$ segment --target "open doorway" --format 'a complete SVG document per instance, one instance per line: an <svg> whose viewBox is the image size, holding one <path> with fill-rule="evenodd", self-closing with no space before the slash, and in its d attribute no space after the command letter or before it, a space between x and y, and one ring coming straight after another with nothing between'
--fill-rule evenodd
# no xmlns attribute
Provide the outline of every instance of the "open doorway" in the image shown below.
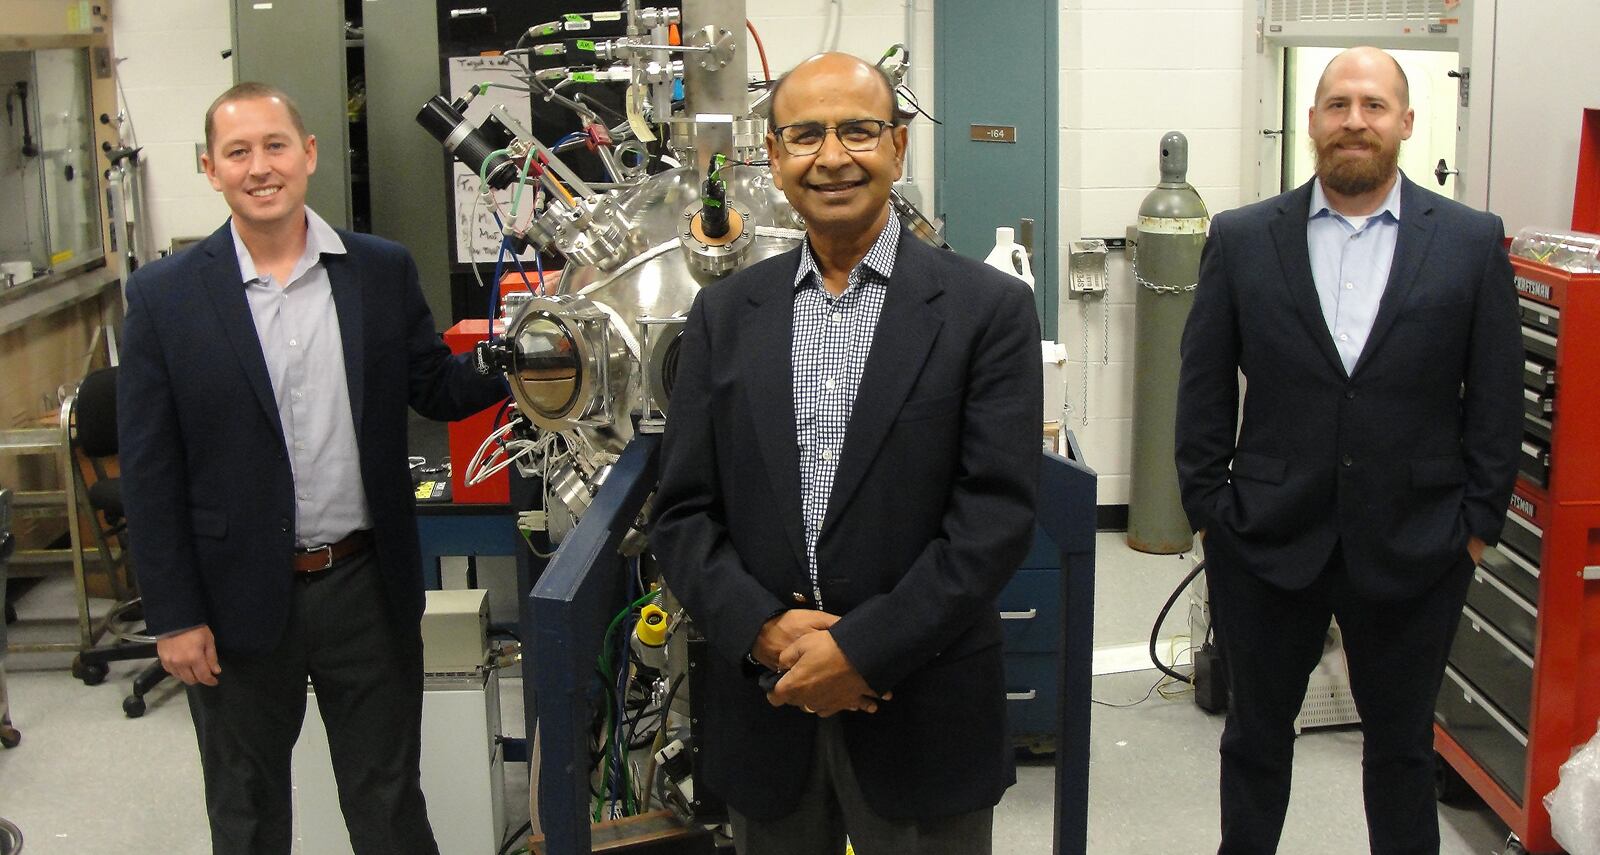
<svg viewBox="0 0 1600 855"><path fill-rule="evenodd" d="M1455 198L1455 175L1447 175L1441 187L1433 172L1440 159L1456 162L1458 84L1449 74L1459 68L1459 57L1456 51L1415 50L1390 50L1408 77L1416 118L1411 139L1401 146L1400 169L1412 180L1447 197ZM1284 139L1280 190L1287 190L1301 185L1314 175L1314 155L1307 136L1308 110L1314 101L1316 86L1324 67L1343 47L1289 47L1285 49L1283 68Z"/></svg>

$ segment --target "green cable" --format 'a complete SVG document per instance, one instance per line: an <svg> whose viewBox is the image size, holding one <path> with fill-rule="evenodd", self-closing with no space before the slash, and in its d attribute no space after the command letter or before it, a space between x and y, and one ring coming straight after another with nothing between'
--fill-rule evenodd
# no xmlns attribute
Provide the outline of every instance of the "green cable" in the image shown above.
<svg viewBox="0 0 1600 855"><path fill-rule="evenodd" d="M609 624L603 637L601 652L597 659L597 668L602 675L607 699L604 720L604 731L607 735L602 745L600 769L604 770L607 765L607 758L614 741L611 713L616 704L615 693L613 688L616 672L610 667L611 639L619 624L634 611L658 596L659 591L651 590L618 612ZM626 759L623 760L621 771L622 779L624 814L628 812L630 804L636 806L636 801L633 797ZM601 795L596 797L596 805L593 813L594 821L600 821L605 798ZM604 794L606 775L602 770L601 790Z"/></svg>
<svg viewBox="0 0 1600 855"><path fill-rule="evenodd" d="M517 185L512 198L510 213L510 217L514 220L516 216L520 201L520 197L526 182L526 177L537 149L530 146L518 178Z"/></svg>

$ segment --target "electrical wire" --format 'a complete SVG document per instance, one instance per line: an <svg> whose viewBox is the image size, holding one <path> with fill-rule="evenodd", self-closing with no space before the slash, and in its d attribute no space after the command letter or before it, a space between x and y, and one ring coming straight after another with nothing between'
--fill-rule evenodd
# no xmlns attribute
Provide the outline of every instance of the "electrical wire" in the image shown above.
<svg viewBox="0 0 1600 855"><path fill-rule="evenodd" d="M747 18L746 23L747 29L750 33L756 45L759 54L763 75L763 80L769 82L773 80L763 42L759 34L751 21Z"/></svg>

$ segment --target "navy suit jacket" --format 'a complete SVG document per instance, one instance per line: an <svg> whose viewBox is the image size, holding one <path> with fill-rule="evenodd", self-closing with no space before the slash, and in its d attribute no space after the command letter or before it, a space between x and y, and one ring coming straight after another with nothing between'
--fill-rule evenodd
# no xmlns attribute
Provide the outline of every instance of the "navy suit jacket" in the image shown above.
<svg viewBox="0 0 1600 855"><path fill-rule="evenodd" d="M842 616L830 631L849 660L875 690L894 694L875 714L843 712L845 736L863 793L873 809L888 817L943 817L994 805L1015 777L1006 732L1000 622L993 602L1031 545L1039 464L1042 381L1037 318L1030 289L1013 277L926 244L903 229L892 276L850 420L817 550L820 588L827 611ZM651 543L669 584L714 649L693 689L705 740L700 746L702 784L750 817L774 818L791 810L810 769L817 718L792 707L772 708L743 661L765 620L809 594L791 364L793 287L799 249L757 264L701 291L688 315L665 440Z"/></svg>
<svg viewBox="0 0 1600 855"><path fill-rule="evenodd" d="M1521 342L1516 298L1500 219L1429 192L1402 176L1399 232L1391 271L1370 336L1353 370L1346 374L1322 315L1310 265L1306 231L1312 184L1215 217L1205 246L1195 302L1183 335L1175 452L1184 506L1194 528L1206 530L1207 560L1230 561L1287 590L1310 585L1339 544L1353 584L1368 596L1394 600L1420 594L1452 568L1465 568L1469 535L1496 543L1514 482L1521 431ZM1245 375L1242 425L1239 420L1239 371Z"/></svg>
<svg viewBox="0 0 1600 855"><path fill-rule="evenodd" d="M189 250L142 267L129 279L118 385L120 460L131 552L150 632L157 634L208 623L222 651L260 654L277 646L286 625L293 575L295 496L290 465L266 363L248 304L230 231L227 224ZM346 373L359 454L361 482L371 512L387 610L401 631L416 632L423 607L423 588L407 446L407 404L431 419L462 419L506 397L503 379L476 375L463 357L453 357L435 332L410 253L392 241L339 230L348 253L324 255L344 347L344 364L326 368Z"/></svg>

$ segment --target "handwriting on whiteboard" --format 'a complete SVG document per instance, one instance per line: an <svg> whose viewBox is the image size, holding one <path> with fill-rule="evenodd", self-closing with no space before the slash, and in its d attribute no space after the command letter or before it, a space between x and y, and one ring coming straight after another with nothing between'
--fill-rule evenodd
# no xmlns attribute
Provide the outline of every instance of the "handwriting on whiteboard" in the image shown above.
<svg viewBox="0 0 1600 855"><path fill-rule="evenodd" d="M479 180L473 169L452 160L452 179L451 200L456 262L495 262L500 251L501 237L491 206L479 198ZM498 56L467 56L447 59L449 98L459 97L471 87L486 82L522 86L515 74L516 69L509 59ZM479 126L496 104L506 104L514 114L525 116L528 111L526 94L505 88L491 87L470 104L464 115L475 126ZM520 201L523 206L533 205L533 193L525 188ZM498 194L504 209L509 210L511 193L501 190ZM519 256L525 261L532 261L534 252L531 248ZM527 211L519 211L519 219L525 221Z"/></svg>

